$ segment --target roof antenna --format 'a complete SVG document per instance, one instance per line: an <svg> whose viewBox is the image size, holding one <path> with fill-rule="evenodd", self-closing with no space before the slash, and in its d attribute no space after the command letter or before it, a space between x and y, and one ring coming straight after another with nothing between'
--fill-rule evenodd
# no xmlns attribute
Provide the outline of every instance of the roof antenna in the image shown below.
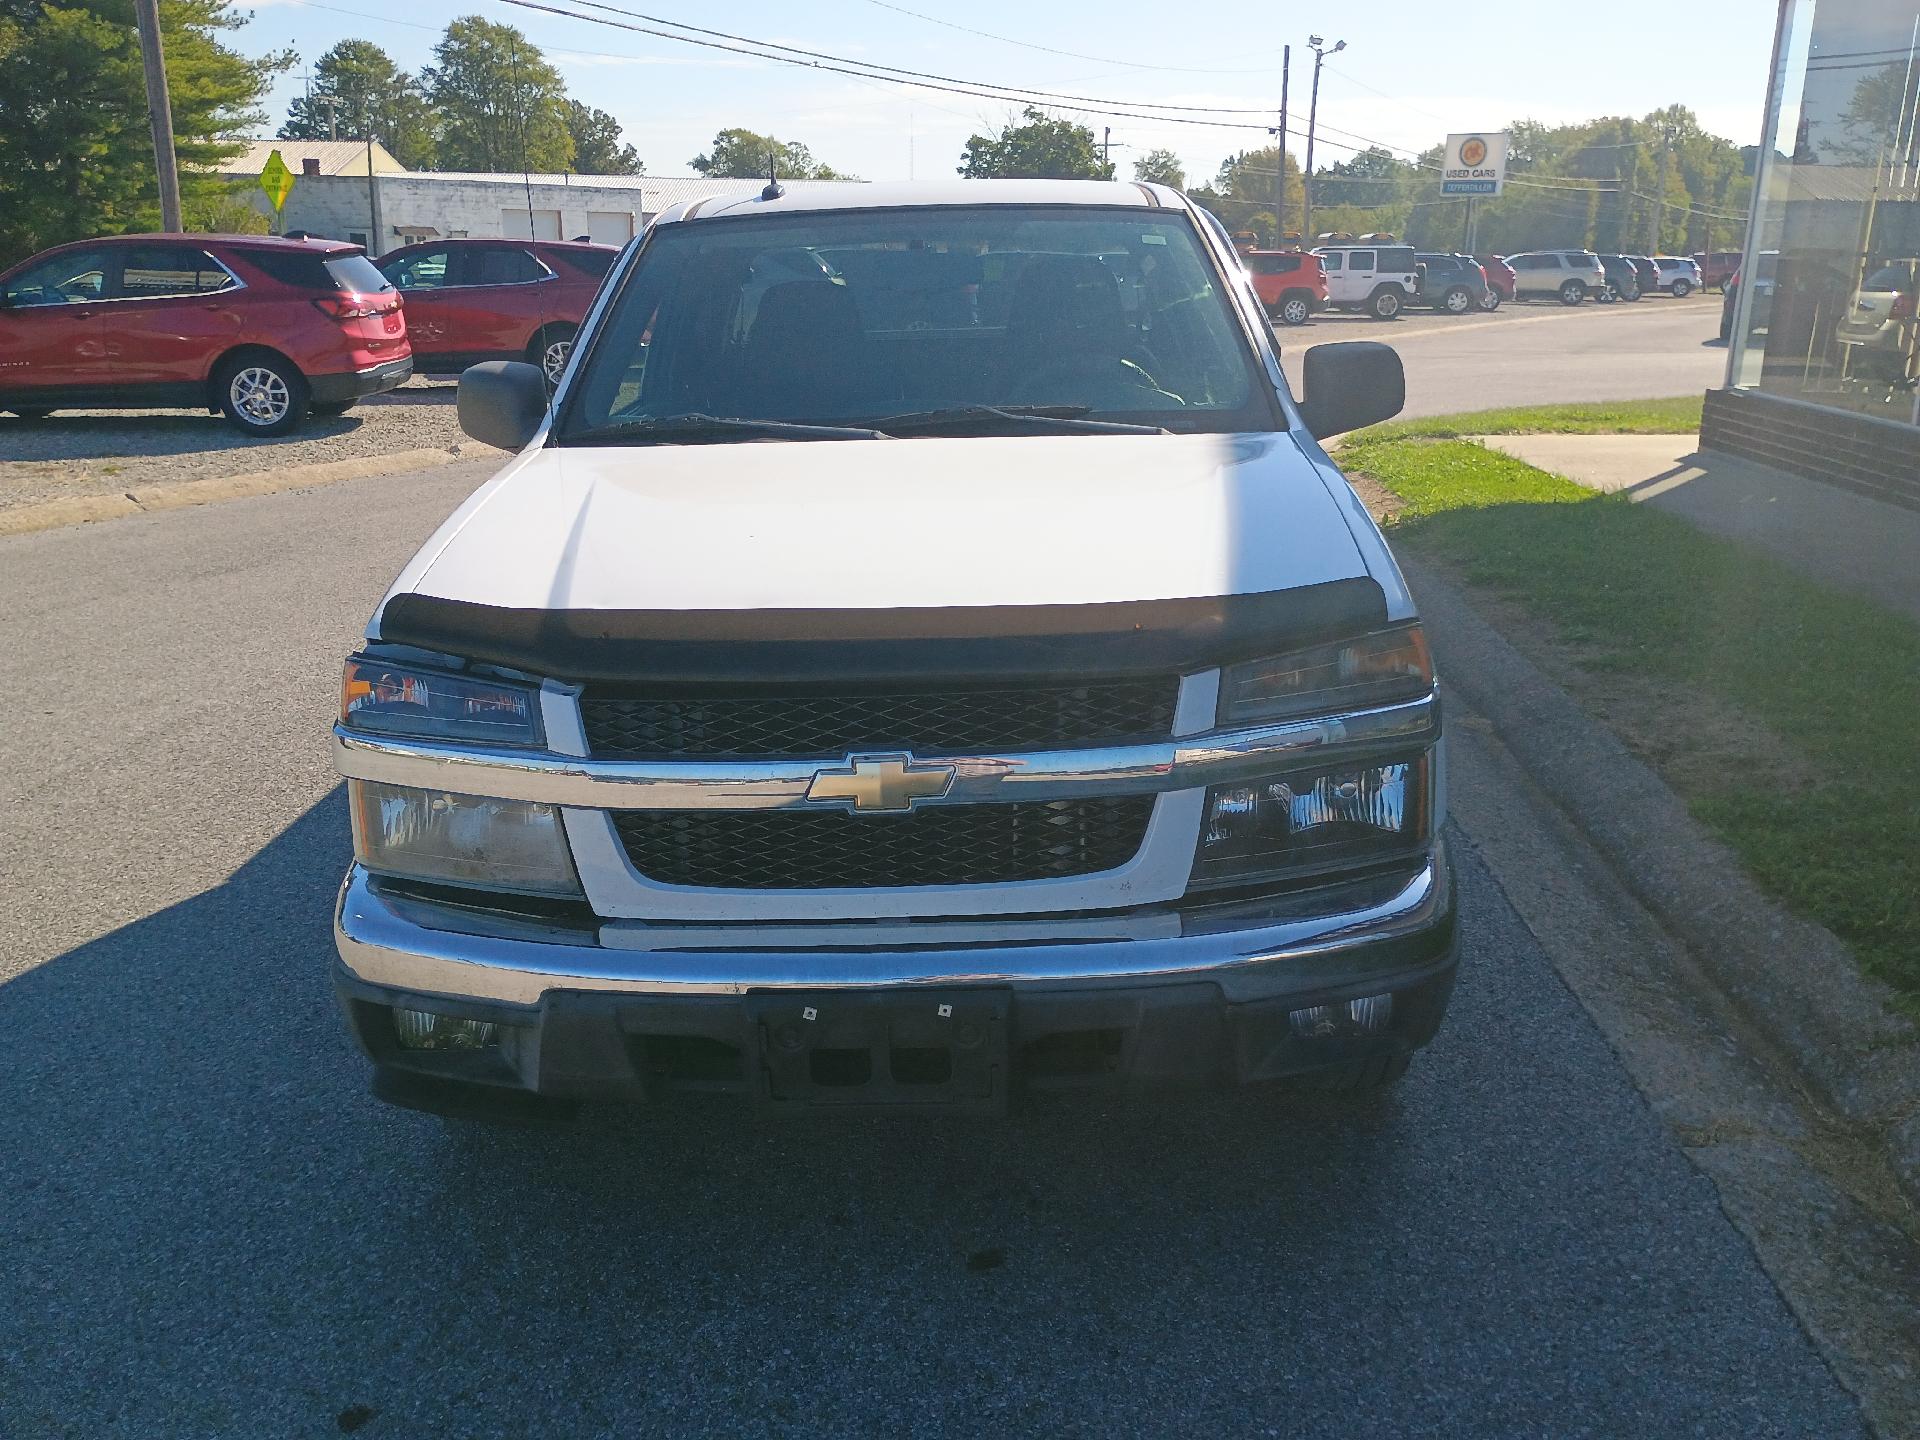
<svg viewBox="0 0 1920 1440"><path fill-rule="evenodd" d="M776 156L774 149L770 144L768 151L769 181L760 194L760 200L767 201L781 198L785 193L777 177Z"/></svg>

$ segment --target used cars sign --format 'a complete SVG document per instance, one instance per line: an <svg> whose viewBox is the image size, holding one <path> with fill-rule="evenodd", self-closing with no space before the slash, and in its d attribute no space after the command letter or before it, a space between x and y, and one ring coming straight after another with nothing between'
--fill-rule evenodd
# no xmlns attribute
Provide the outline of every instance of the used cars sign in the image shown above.
<svg viewBox="0 0 1920 1440"><path fill-rule="evenodd" d="M1499 195L1503 188L1509 136L1505 131L1448 135L1443 158L1441 192L1443 196Z"/></svg>

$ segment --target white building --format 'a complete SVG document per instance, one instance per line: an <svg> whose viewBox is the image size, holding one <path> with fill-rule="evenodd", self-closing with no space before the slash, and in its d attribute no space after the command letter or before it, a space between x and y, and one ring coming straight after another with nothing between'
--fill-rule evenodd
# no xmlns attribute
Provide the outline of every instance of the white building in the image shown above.
<svg viewBox="0 0 1920 1440"><path fill-rule="evenodd" d="M757 194L766 182L762 179L408 171L376 142L276 140L251 141L247 152L220 167L225 174L256 178L275 149L296 178L276 228L364 244L375 255L422 239L476 237L584 239L622 245L669 205L703 196ZM250 199L263 214L272 214L265 192L255 189ZM798 187L820 182L782 180L783 186Z"/></svg>

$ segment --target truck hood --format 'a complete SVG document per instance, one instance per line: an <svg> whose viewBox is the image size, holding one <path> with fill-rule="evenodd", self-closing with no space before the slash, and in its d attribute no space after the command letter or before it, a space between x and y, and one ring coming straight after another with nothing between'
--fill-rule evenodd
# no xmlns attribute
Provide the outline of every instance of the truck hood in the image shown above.
<svg viewBox="0 0 1920 1440"><path fill-rule="evenodd" d="M630 611L850 610L980 606L1049 606L1255 594L1365 577L1369 572L1342 510L1314 463L1290 435L1083 435L540 449L523 454L466 502L416 555L390 593L525 610Z"/></svg>

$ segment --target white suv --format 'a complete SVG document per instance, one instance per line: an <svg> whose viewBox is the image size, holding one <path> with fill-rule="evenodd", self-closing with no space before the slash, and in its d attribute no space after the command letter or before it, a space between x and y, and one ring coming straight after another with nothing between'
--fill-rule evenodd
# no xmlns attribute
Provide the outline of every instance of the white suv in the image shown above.
<svg viewBox="0 0 1920 1440"><path fill-rule="evenodd" d="M1684 298L1695 290L1702 288L1702 273L1698 263L1689 258L1669 256L1651 256L1659 274L1659 288L1676 298Z"/></svg>
<svg viewBox="0 0 1920 1440"><path fill-rule="evenodd" d="M1414 297L1419 286L1414 249L1408 245L1356 245L1320 247L1313 252L1321 258L1328 286L1328 309L1362 310L1379 320L1395 319Z"/></svg>
<svg viewBox="0 0 1920 1440"><path fill-rule="evenodd" d="M1508 263L1515 271L1515 298L1558 298L1564 305L1577 306L1589 296L1602 294L1607 284L1604 269L1597 255L1590 251L1567 251L1525 252L1508 257Z"/></svg>

